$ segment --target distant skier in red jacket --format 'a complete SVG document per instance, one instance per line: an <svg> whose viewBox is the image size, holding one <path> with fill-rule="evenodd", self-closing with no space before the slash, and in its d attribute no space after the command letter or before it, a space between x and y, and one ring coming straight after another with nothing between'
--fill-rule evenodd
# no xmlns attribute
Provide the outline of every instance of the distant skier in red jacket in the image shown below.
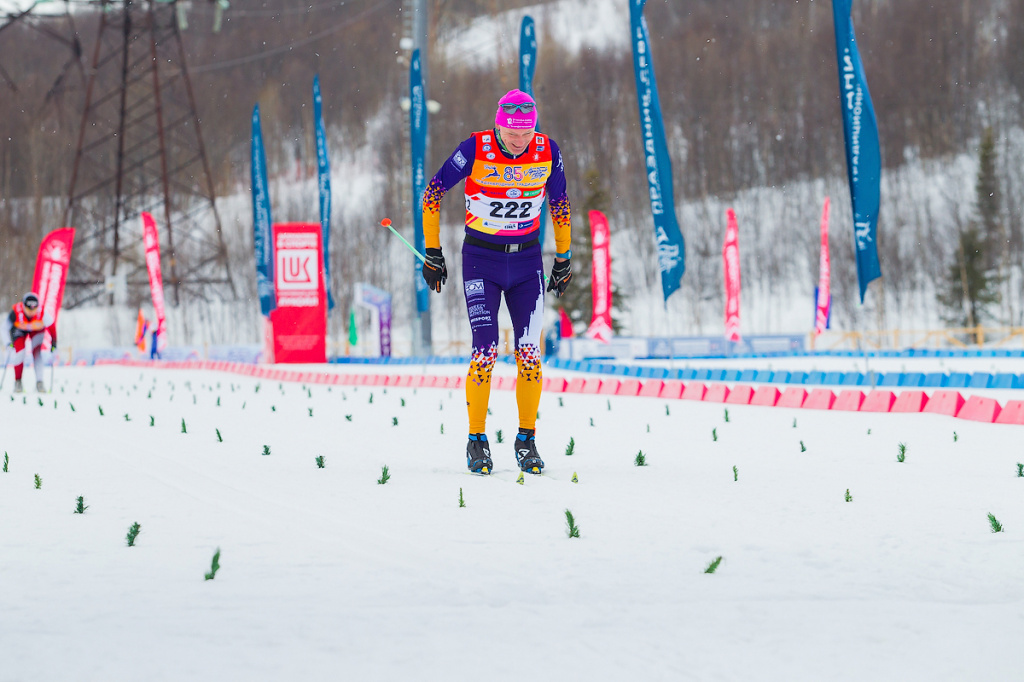
<svg viewBox="0 0 1024 682"><path fill-rule="evenodd" d="M22 301L14 305L7 319L8 332L14 351L15 394L23 392L22 377L25 359L31 354L33 360L37 392L47 392L42 377L43 366L41 352L45 333L49 332L51 339L51 349L56 350L57 342L56 327L53 313L42 310L38 295L32 291L24 295Z"/></svg>

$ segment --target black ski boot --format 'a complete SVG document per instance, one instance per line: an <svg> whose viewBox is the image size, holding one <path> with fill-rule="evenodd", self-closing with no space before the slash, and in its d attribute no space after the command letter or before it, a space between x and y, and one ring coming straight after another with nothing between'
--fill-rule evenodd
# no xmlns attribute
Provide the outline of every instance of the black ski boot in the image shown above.
<svg viewBox="0 0 1024 682"><path fill-rule="evenodd" d="M486 434L482 433L470 434L467 446L467 464L470 471L475 473L484 474L489 474L493 466Z"/></svg>
<svg viewBox="0 0 1024 682"><path fill-rule="evenodd" d="M544 462L540 457L537 451L535 443L534 430L520 428L514 444L515 445L516 457L521 470L528 473L536 474L540 474L544 466Z"/></svg>

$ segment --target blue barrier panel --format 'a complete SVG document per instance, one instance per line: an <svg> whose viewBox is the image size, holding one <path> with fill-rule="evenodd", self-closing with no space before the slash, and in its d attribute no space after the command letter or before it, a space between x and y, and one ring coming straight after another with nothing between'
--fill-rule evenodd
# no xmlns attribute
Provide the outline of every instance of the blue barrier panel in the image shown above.
<svg viewBox="0 0 1024 682"><path fill-rule="evenodd" d="M639 373L639 377L644 378L652 378L654 375L654 370L657 368L649 367L641 367Z"/></svg>
<svg viewBox="0 0 1024 682"><path fill-rule="evenodd" d="M990 385L991 388L997 388L1010 389L1015 388L1014 384L1017 379L1017 375L1005 373L997 373L992 378Z"/></svg>
<svg viewBox="0 0 1024 682"><path fill-rule="evenodd" d="M708 371L708 380L711 381L720 382L725 380L725 374L726 370L722 369L712 369Z"/></svg>
<svg viewBox="0 0 1024 682"><path fill-rule="evenodd" d="M614 366L613 374L617 375L626 376L630 376L633 369L630 365L622 365L620 366Z"/></svg>
<svg viewBox="0 0 1024 682"><path fill-rule="evenodd" d="M873 388L878 386L884 380L885 374L871 370L870 370L864 374L863 385Z"/></svg>
<svg viewBox="0 0 1024 682"><path fill-rule="evenodd" d="M948 386L948 382L949 378L947 374L942 372L935 372L931 373L927 373L921 386L936 388Z"/></svg>
<svg viewBox="0 0 1024 682"><path fill-rule="evenodd" d="M859 372L847 372L842 375L841 385L846 386L859 386L864 384L864 375Z"/></svg>
<svg viewBox="0 0 1024 682"><path fill-rule="evenodd" d="M788 382L790 374L788 371L776 371L772 373L770 381L772 383L784 383Z"/></svg>
<svg viewBox="0 0 1024 682"><path fill-rule="evenodd" d="M769 383L771 380L772 372L768 370L759 370L756 374L754 381L761 383Z"/></svg>
<svg viewBox="0 0 1024 682"><path fill-rule="evenodd" d="M700 369L694 370L694 374L693 379L700 381L706 381L710 380L711 370L706 368L702 368Z"/></svg>
<svg viewBox="0 0 1024 682"><path fill-rule="evenodd" d="M690 368L684 368L686 369L677 370L678 374L678 378L684 380L693 380L696 378L697 370Z"/></svg>
<svg viewBox="0 0 1024 682"><path fill-rule="evenodd" d="M794 371L796 372L791 372L789 378L787 379L787 383L794 384L802 384L806 383L807 373L802 371Z"/></svg>
<svg viewBox="0 0 1024 682"><path fill-rule="evenodd" d="M903 385L903 380L905 376L903 373L895 372L889 372L884 375L877 385L888 387L897 387Z"/></svg>
<svg viewBox="0 0 1024 682"><path fill-rule="evenodd" d="M1017 389L1020 388L1024 388L1024 373L1016 377L1013 383L1013 388Z"/></svg>
<svg viewBox="0 0 1024 682"><path fill-rule="evenodd" d="M973 388L991 388L992 376L990 373L976 372L971 375L971 379L968 384L968 387Z"/></svg>
<svg viewBox="0 0 1024 682"><path fill-rule="evenodd" d="M903 379L901 386L918 387L922 386L925 378L924 374L920 372L905 373Z"/></svg>
<svg viewBox="0 0 1024 682"><path fill-rule="evenodd" d="M672 379L683 380L687 379L689 370L678 369L680 370L670 370L665 378Z"/></svg>
<svg viewBox="0 0 1024 682"><path fill-rule="evenodd" d="M965 373L950 373L947 383L947 386L951 388L966 388L970 381L972 375Z"/></svg>
<svg viewBox="0 0 1024 682"><path fill-rule="evenodd" d="M804 384L809 385L819 385L823 383L825 378L825 373L820 371L812 371L807 373Z"/></svg>
<svg viewBox="0 0 1024 682"><path fill-rule="evenodd" d="M757 371L749 369L747 370L743 370L740 375L738 380L742 382L751 382L756 381Z"/></svg>
<svg viewBox="0 0 1024 682"><path fill-rule="evenodd" d="M732 369L728 370L724 370L722 380L726 382L736 382L740 380L741 374L739 370Z"/></svg>
<svg viewBox="0 0 1024 682"><path fill-rule="evenodd" d="M821 383L828 385L837 385L842 383L842 379L843 375L841 372L829 372L825 374Z"/></svg>

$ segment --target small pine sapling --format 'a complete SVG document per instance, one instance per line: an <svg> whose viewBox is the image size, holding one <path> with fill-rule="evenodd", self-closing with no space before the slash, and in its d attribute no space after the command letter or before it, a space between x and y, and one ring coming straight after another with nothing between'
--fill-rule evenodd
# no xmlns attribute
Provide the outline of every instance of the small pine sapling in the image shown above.
<svg viewBox="0 0 1024 682"><path fill-rule="evenodd" d="M665 412L666 416L670 416L670 409L668 404L666 404L665 407Z"/></svg>
<svg viewBox="0 0 1024 682"><path fill-rule="evenodd" d="M792 428L797 428L797 420L795 417L793 420Z"/></svg>
<svg viewBox="0 0 1024 682"><path fill-rule="evenodd" d="M727 408L725 408L724 411L724 422L728 423L730 421L729 416L729 412Z"/></svg>
<svg viewBox="0 0 1024 682"><path fill-rule="evenodd" d="M957 432L954 431L953 434L953 438L954 442L957 442L958 440L958 436Z"/></svg>
<svg viewBox="0 0 1024 682"><path fill-rule="evenodd" d="M846 489L845 494L845 501L847 502L851 502L852 500L853 499L849 489Z"/></svg>
<svg viewBox="0 0 1024 682"><path fill-rule="evenodd" d="M320 455L315 458L315 462L318 468L325 468L325 460L324 456Z"/></svg>
<svg viewBox="0 0 1024 682"><path fill-rule="evenodd" d="M1017 463L1017 477L1024 477L1024 463ZM6 452L5 454L5 472L6 470Z"/></svg>
<svg viewBox="0 0 1024 682"><path fill-rule="evenodd" d="M373 403L373 394L372 391L369 395L369 399L368 403L371 404Z"/></svg>
<svg viewBox="0 0 1024 682"><path fill-rule="evenodd" d="M712 432L712 437L714 442L717 442L718 439L717 434L717 429L713 427Z"/></svg>
<svg viewBox="0 0 1024 682"><path fill-rule="evenodd" d="M223 442L223 440L220 430L219 432L219 428L215 428L216 435L218 442Z"/></svg>
<svg viewBox="0 0 1024 682"><path fill-rule="evenodd" d="M139 523L135 521L129 529L126 536L127 546L129 547L133 547L137 538L141 531L141 527Z"/></svg>
<svg viewBox="0 0 1024 682"><path fill-rule="evenodd" d="M39 407L43 407L44 405L43 401L41 397L37 397Z"/></svg>
<svg viewBox="0 0 1024 682"><path fill-rule="evenodd" d="M346 414L345 417L346 420L350 422L352 421L352 415L350 414Z"/></svg>
<svg viewBox="0 0 1024 682"><path fill-rule="evenodd" d="M216 574L220 567L219 562L220 555L220 551L219 546L212 558L211 567L210 572L206 573L204 577L206 581L213 580Z"/></svg>
<svg viewBox="0 0 1024 682"><path fill-rule="evenodd" d="M276 407L275 405L271 405L271 410L272 412L276 412Z"/></svg>
<svg viewBox="0 0 1024 682"><path fill-rule="evenodd" d="M594 427L594 422L592 417L590 417L590 426L593 427Z"/></svg>
<svg viewBox="0 0 1024 682"><path fill-rule="evenodd" d="M149 420L150 418L150 424L148 424L152 427L155 426L155 420L154 416L150 415Z"/></svg>
<svg viewBox="0 0 1024 682"><path fill-rule="evenodd" d="M216 406L219 407L221 406L221 400L220 396L218 396L216 402Z"/></svg>
<svg viewBox="0 0 1024 682"><path fill-rule="evenodd" d="M246 407L247 401L243 401L242 407L240 408L244 410Z"/></svg>
<svg viewBox="0 0 1024 682"><path fill-rule="evenodd" d="M567 536L570 538L580 538L580 531L579 527L576 523L572 512L568 509L566 509L565 514L567 530Z"/></svg>
<svg viewBox="0 0 1024 682"><path fill-rule="evenodd" d="M500 444L504 442L503 437L503 432L500 428L496 432L496 442Z"/></svg>
<svg viewBox="0 0 1024 682"><path fill-rule="evenodd" d="M400 398L400 405L401 407L405 407L406 406L406 402L404 398Z"/></svg>
<svg viewBox="0 0 1024 682"><path fill-rule="evenodd" d="M41 489L42 481L42 479L39 474L34 474L34 483L35 489Z"/></svg>
<svg viewBox="0 0 1024 682"><path fill-rule="evenodd" d="M181 423L181 433L187 433L186 423L185 422L184 418L182 418Z"/></svg>
<svg viewBox="0 0 1024 682"><path fill-rule="evenodd" d="M69 401L69 405L72 412L74 412L76 411L74 406L72 402L71 404Z"/></svg>
<svg viewBox="0 0 1024 682"><path fill-rule="evenodd" d="M640 467L647 466L646 455L640 450L637 454L634 459L634 465Z"/></svg>
<svg viewBox="0 0 1024 682"><path fill-rule="evenodd" d="M382 473L381 478L377 480L378 484L382 485L386 484L391 477L390 475L388 466L384 465L382 468Z"/></svg>
<svg viewBox="0 0 1024 682"><path fill-rule="evenodd" d="M130 422L131 420L131 419L128 413L125 413L124 415L124 419L126 422Z"/></svg>
<svg viewBox="0 0 1024 682"><path fill-rule="evenodd" d="M559 407L563 407L564 406L563 399L560 395L558 398Z"/></svg>
<svg viewBox="0 0 1024 682"><path fill-rule="evenodd" d="M104 412L102 406L100 405L98 405L98 409L100 416L104 416Z"/></svg>
<svg viewBox="0 0 1024 682"><path fill-rule="evenodd" d="M612 408L611 407L610 399L607 399L607 410L610 411L611 411Z"/></svg>
<svg viewBox="0 0 1024 682"><path fill-rule="evenodd" d="M84 504L84 496L79 496L76 500L76 507L74 511L75 514L84 514L84 511L90 507Z"/></svg>
<svg viewBox="0 0 1024 682"><path fill-rule="evenodd" d="M311 407L309 408L307 408L309 417L313 418L313 408Z"/></svg>
<svg viewBox="0 0 1024 682"><path fill-rule="evenodd" d="M902 442L898 444L897 461L901 463L905 462L905 455L907 447L905 443Z"/></svg>
<svg viewBox="0 0 1024 682"><path fill-rule="evenodd" d="M992 533L1004 532L1004 529L1002 525L996 518L993 514L989 513L987 514Z"/></svg>
<svg viewBox="0 0 1024 682"><path fill-rule="evenodd" d="M392 425L394 426L398 426L398 419L396 416L392 418Z"/></svg>
<svg viewBox="0 0 1024 682"><path fill-rule="evenodd" d="M718 568L723 560L723 556L719 556L709 563L709 564L704 571L705 574L711 574L715 573Z"/></svg>
<svg viewBox="0 0 1024 682"><path fill-rule="evenodd" d="M466 507L466 506L463 495L463 490L460 486L459 493L459 497L458 504L459 502L459 507L462 508Z"/></svg>
<svg viewBox="0 0 1024 682"><path fill-rule="evenodd" d="M443 435L444 433L444 425L442 422L440 425L440 434Z"/></svg>
<svg viewBox="0 0 1024 682"><path fill-rule="evenodd" d="M271 450L269 446L269 445L264 444L263 447L262 455L264 456L268 456L271 454Z"/></svg>
<svg viewBox="0 0 1024 682"><path fill-rule="evenodd" d="M566 447L565 452L565 456L571 456L574 454L575 444L574 438L570 437L570 440Z"/></svg>
<svg viewBox="0 0 1024 682"><path fill-rule="evenodd" d="M649 433L650 433L650 426L649 422L646 426L646 432Z"/></svg>
<svg viewBox="0 0 1024 682"><path fill-rule="evenodd" d="M802 453L807 451L807 449L803 441L799 441L800 445L800 450Z"/></svg>
<svg viewBox="0 0 1024 682"><path fill-rule="evenodd" d="M735 464L732 468L734 476L734 482L738 482L738 468Z"/></svg>
<svg viewBox="0 0 1024 682"><path fill-rule="evenodd" d="M3 466L2 470L4 473L8 473L8 466L9 462L8 453L5 451L4 455Z"/></svg>

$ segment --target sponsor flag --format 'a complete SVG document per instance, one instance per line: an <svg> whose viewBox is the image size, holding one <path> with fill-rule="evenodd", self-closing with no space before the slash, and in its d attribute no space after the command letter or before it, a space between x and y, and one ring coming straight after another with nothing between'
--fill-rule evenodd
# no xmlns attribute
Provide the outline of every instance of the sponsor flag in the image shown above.
<svg viewBox="0 0 1024 682"><path fill-rule="evenodd" d="M136 346L140 352L144 352L146 343L146 335L148 328L148 322L145 317L142 308L139 308L134 340Z"/></svg>
<svg viewBox="0 0 1024 682"><path fill-rule="evenodd" d="M357 304L371 309L378 319L380 353L381 357L391 357L391 295L385 291L365 283L356 283L355 300Z"/></svg>
<svg viewBox="0 0 1024 682"><path fill-rule="evenodd" d="M39 246L34 273L32 291L38 294L42 308L43 314L51 313L55 325L61 307L74 238L75 229L69 227L50 231Z"/></svg>
<svg viewBox="0 0 1024 682"><path fill-rule="evenodd" d="M881 276L877 247L877 223L879 211L881 163L877 123L854 33L851 17L852 0L832 0L839 78L841 109L843 118L848 177L851 195L859 291L862 304L869 283Z"/></svg>
<svg viewBox="0 0 1024 682"><path fill-rule="evenodd" d="M273 224L272 231L275 259L275 275L276 307L270 318L272 323L273 357L275 363L326 363L326 327L327 321L326 298L323 270L322 233L320 224Z"/></svg>
<svg viewBox="0 0 1024 682"><path fill-rule="evenodd" d="M647 0L630 0L630 12L634 68L647 177L658 251L664 301L680 287L685 268L685 244L675 214L671 168L650 47L647 25L642 13Z"/></svg>
<svg viewBox="0 0 1024 682"><path fill-rule="evenodd" d="M355 311L351 308L350 310L348 332L348 341L351 346L356 346L358 343L358 332Z"/></svg>
<svg viewBox="0 0 1024 682"><path fill-rule="evenodd" d="M570 338L574 336L574 333L571 320L566 312L564 308L559 308L559 336L562 338Z"/></svg>
<svg viewBox="0 0 1024 682"><path fill-rule="evenodd" d="M819 281L816 292L815 334L820 335L828 326L830 314L830 264L828 238L830 199L826 196L820 225L820 240L821 238L819 265Z"/></svg>
<svg viewBox="0 0 1024 682"><path fill-rule="evenodd" d="M521 23L519 65L519 89L533 97L533 79L535 71L537 54L537 45L535 23L531 16L525 14ZM538 238L543 249L546 227L547 205L542 204L539 219ZM538 118L537 132L541 130Z"/></svg>
<svg viewBox="0 0 1024 682"><path fill-rule="evenodd" d="M737 342L741 340L740 329L740 308L741 276L738 237L738 224L733 208L728 208L727 213L727 227L723 250L726 301L725 310L725 338L730 341Z"/></svg>
<svg viewBox="0 0 1024 682"><path fill-rule="evenodd" d="M252 118L251 149L251 188L253 204L254 247L256 264L257 284L261 313L266 317L276 307L274 285L274 267L270 202L266 162L261 130L259 107L258 103L254 108Z"/></svg>
<svg viewBox="0 0 1024 682"><path fill-rule="evenodd" d="M165 304L160 259L159 242L157 226L153 216L147 212L141 212L142 216L146 263L151 289L151 293L156 319L156 327L155 332L157 340L156 350L161 351L167 346L165 308Z"/></svg>
<svg viewBox="0 0 1024 682"><path fill-rule="evenodd" d="M588 213L592 239L592 320L584 335L607 343L613 335L611 313L612 295L610 246L610 232L606 216L600 211L593 210Z"/></svg>
<svg viewBox="0 0 1024 682"><path fill-rule="evenodd" d="M329 244L330 230L331 198L330 169L325 128L322 113L322 99L318 74L314 76L313 87L313 93L316 147L317 151L320 216L323 236L322 240L324 256L324 273L328 312L333 309L335 305L331 289Z"/></svg>
<svg viewBox="0 0 1024 682"><path fill-rule="evenodd" d="M426 251L422 219L422 211L423 195L426 189L425 158L428 129L428 119L422 75L422 68L419 49L415 49L410 64L410 129L412 172L412 209L415 245L420 254ZM412 256L413 273L416 295L416 309L419 314L429 312L430 307L428 286L422 276L422 263L416 256Z"/></svg>

